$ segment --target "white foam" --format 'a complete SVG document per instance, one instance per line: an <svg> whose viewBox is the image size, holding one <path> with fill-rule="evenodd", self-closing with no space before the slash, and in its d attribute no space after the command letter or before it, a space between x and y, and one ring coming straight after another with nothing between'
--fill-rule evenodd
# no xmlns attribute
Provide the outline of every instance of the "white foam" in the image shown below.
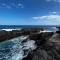
<svg viewBox="0 0 60 60"><path fill-rule="evenodd" d="M0 29L3 30L7 31L18 30L22 30L20 29Z"/></svg>
<svg viewBox="0 0 60 60"><path fill-rule="evenodd" d="M13 43L12 48L10 48L10 52L10 53L9 53L7 54L6 53L4 57L7 59L5 60L21 60L25 57L27 57L28 53L33 50L36 49L35 41L33 40L29 40L29 39L25 42L23 43L21 42L29 36L21 36L19 37L8 40L12 43ZM27 50L27 53L24 54L24 50ZM12 53L11 55L13 56L9 56L9 54ZM25 38L22 40L20 39ZM7 41L6 45L8 43ZM2 58L1 57L1 59L2 59Z"/></svg>
<svg viewBox="0 0 60 60"><path fill-rule="evenodd" d="M11 60L21 60L25 57L27 56L28 51L36 49L35 41L31 40L29 40L22 45L21 46L22 43L20 41L20 43L16 41L20 39L19 38L15 38L15 42L17 42L13 47L13 54L15 49L15 53L16 52L19 52L13 55L15 56L12 56ZM26 50L28 50L26 54L24 56L24 50L28 49ZM21 35L21 39L23 38ZM25 36L24 38L26 38ZM22 41L23 41L24 40L22 40ZM23 47L24 47L24 48L23 49ZM16 51L16 50L17 50L18 51Z"/></svg>
<svg viewBox="0 0 60 60"><path fill-rule="evenodd" d="M20 51L10 58L9 60L22 60L23 58L24 53L21 49Z"/></svg>
<svg viewBox="0 0 60 60"><path fill-rule="evenodd" d="M24 49L32 49L32 50L36 49L35 42L34 40L30 40L25 43L24 44L25 48L24 46Z"/></svg>
<svg viewBox="0 0 60 60"><path fill-rule="evenodd" d="M39 32L38 33L38 34L47 32L51 32L53 31L44 30Z"/></svg>
<svg viewBox="0 0 60 60"><path fill-rule="evenodd" d="M23 40L27 39L29 36L28 35L26 36L20 36L20 39Z"/></svg>
<svg viewBox="0 0 60 60"><path fill-rule="evenodd" d="M51 31L45 30L43 31L39 31L42 32L53 32Z"/></svg>

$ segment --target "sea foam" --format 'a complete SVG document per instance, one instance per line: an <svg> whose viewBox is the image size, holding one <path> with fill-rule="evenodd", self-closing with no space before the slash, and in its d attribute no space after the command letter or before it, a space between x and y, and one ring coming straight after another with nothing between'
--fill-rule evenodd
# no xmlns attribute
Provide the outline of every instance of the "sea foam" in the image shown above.
<svg viewBox="0 0 60 60"><path fill-rule="evenodd" d="M22 60L23 58L28 56L28 53L35 49L36 49L35 41L33 40L28 39L27 41L28 36L21 36L13 39L8 40L10 41L6 41L0 44L0 60ZM25 38L26 40L25 42L21 42L24 41ZM22 38L24 37L24 39ZM21 39L22 39L22 40L21 41Z"/></svg>

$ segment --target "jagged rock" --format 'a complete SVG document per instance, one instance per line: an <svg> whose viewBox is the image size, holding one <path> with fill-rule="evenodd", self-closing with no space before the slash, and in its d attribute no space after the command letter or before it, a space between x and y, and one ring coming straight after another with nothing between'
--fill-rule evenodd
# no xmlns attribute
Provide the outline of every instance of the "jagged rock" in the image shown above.
<svg viewBox="0 0 60 60"><path fill-rule="evenodd" d="M48 34L46 35L47 36L46 38L48 38L48 35L49 35L49 39L46 41L44 40L45 38L43 36L45 36L45 34L42 35L42 34L41 35L38 35L36 36L36 35L34 36L36 39L40 39L40 38L37 38L37 36L39 36L39 37L43 38L41 39L42 42L44 40L46 42L43 44L43 43L40 45L38 44L39 47L36 50L33 51L33 53L31 54L31 56L26 57L26 59L23 60L29 60L30 58L31 60L60 60L60 42L59 41L60 40L60 34L56 34L55 32L54 34L51 35ZM57 41L53 42L53 40L55 40L58 39L58 42ZM41 42L39 42L39 40L38 41L37 43L41 43ZM51 41L50 41L51 38ZM43 40L42 39L43 39ZM35 40L36 41L36 40Z"/></svg>
<svg viewBox="0 0 60 60"><path fill-rule="evenodd" d="M37 45L42 45L46 43L49 38L53 35L53 32L49 32L45 33L35 34L33 34L28 37L32 40L35 40Z"/></svg>
<svg viewBox="0 0 60 60"><path fill-rule="evenodd" d="M43 45L45 46L42 46L42 45L34 51L33 52L31 56L29 56L25 59L23 60L30 60L28 59L35 60L60 60L60 43L54 43L50 42L52 43L49 42ZM57 47L58 47L58 48L57 49Z"/></svg>
<svg viewBox="0 0 60 60"><path fill-rule="evenodd" d="M56 33L60 34L60 31L56 31Z"/></svg>
<svg viewBox="0 0 60 60"><path fill-rule="evenodd" d="M56 33L60 34L60 27L55 27L58 28L58 32L57 30Z"/></svg>
<svg viewBox="0 0 60 60"><path fill-rule="evenodd" d="M55 32L49 40L51 42L60 42L60 34L56 33Z"/></svg>

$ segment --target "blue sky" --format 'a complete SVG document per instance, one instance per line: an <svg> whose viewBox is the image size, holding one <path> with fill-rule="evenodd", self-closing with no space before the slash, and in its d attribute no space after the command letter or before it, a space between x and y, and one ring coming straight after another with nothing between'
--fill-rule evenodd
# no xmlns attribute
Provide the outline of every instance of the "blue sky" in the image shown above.
<svg viewBox="0 0 60 60"><path fill-rule="evenodd" d="M60 0L0 0L0 25L60 25Z"/></svg>

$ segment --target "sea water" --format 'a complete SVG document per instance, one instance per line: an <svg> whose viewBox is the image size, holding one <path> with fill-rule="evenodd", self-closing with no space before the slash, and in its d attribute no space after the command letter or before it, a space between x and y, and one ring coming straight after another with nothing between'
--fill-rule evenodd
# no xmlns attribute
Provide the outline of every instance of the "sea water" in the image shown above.
<svg viewBox="0 0 60 60"><path fill-rule="evenodd" d="M22 43L22 42L24 39L23 40L21 35L20 37L19 37L5 41L1 43L0 44L0 60L21 60L25 57L27 57L28 53L35 49L36 49L35 41L33 40L29 40L29 39Z"/></svg>

